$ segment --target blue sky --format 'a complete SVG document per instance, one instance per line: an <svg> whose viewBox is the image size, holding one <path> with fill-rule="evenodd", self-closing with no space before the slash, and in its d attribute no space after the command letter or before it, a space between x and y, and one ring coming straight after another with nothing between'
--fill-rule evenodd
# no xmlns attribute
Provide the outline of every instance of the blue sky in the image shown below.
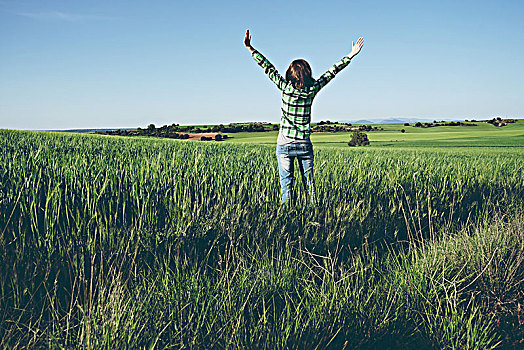
<svg viewBox="0 0 524 350"><path fill-rule="evenodd" d="M253 43L283 74L293 58L309 60L316 78L351 50L351 41L363 35L365 42L363 50L317 97L313 106L313 120L353 120L366 118L415 117L433 119L453 118L524 117L524 1L260 1L130 1L79 1L0 1L0 128L27 129L43 129L129 127L170 124L222 123L244 121L279 121L280 94L252 59L242 43L245 29L250 28Z"/></svg>

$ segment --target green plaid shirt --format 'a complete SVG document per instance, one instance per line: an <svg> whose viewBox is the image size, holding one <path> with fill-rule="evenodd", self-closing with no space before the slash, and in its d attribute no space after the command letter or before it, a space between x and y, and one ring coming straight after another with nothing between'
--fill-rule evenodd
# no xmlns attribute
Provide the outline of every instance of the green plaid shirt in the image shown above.
<svg viewBox="0 0 524 350"><path fill-rule="evenodd" d="M311 108L313 100L318 92L339 72L350 63L350 59L347 55L334 65L317 80L314 83L311 87L304 89L296 89L280 75L274 66L259 52L256 50L251 54L254 59L264 70L268 76L276 85L282 93L282 100L280 129L280 133L289 138L301 140L308 139L311 133L311 129L310 125L311 119Z"/></svg>

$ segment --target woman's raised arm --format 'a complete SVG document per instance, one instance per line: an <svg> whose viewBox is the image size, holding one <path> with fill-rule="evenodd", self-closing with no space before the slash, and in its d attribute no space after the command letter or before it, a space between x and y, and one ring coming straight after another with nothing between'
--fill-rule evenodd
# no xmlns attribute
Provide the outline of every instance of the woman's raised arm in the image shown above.
<svg viewBox="0 0 524 350"><path fill-rule="evenodd" d="M253 58L257 63L257 64L263 68L266 74L275 85L281 90L283 90L287 84L285 80L279 73L272 63L268 60L258 51L252 47L251 42L251 36L248 29L245 35L244 41L244 45L250 52Z"/></svg>
<svg viewBox="0 0 524 350"><path fill-rule="evenodd" d="M330 81L335 77L335 75L343 69L350 63L351 59L359 53L363 46L363 39L361 36L356 43L352 41L352 51L338 62L334 65L319 78L315 81L314 88L318 91L322 88Z"/></svg>

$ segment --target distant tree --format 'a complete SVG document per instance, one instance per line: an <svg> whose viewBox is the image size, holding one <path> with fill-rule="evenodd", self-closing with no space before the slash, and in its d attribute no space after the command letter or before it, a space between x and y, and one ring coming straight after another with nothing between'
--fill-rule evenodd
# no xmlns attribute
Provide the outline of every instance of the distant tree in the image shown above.
<svg viewBox="0 0 524 350"><path fill-rule="evenodd" d="M369 145L369 140L367 136L368 135L364 133L359 131L356 131L352 133L350 141L348 142L348 146L362 146Z"/></svg>
<svg viewBox="0 0 524 350"><path fill-rule="evenodd" d="M401 129L401 133L405 133L406 130L405 129Z"/></svg>
<svg viewBox="0 0 524 350"><path fill-rule="evenodd" d="M147 129L150 130L155 130L156 126L155 128L155 125L152 123L148 125Z"/></svg>
<svg viewBox="0 0 524 350"><path fill-rule="evenodd" d="M422 127L422 123L420 122L418 122L413 126L418 127Z"/></svg>
<svg viewBox="0 0 524 350"><path fill-rule="evenodd" d="M216 134L214 139L216 140L214 141L222 141L222 135L220 134Z"/></svg>
<svg viewBox="0 0 524 350"><path fill-rule="evenodd" d="M408 126L411 124L407 122L403 124L405 125L403 126Z"/></svg>

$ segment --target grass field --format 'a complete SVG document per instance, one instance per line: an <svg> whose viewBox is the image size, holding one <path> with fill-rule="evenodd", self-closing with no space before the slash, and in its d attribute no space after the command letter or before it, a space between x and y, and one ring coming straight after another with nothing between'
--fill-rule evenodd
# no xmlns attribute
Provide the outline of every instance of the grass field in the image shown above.
<svg viewBox="0 0 524 350"><path fill-rule="evenodd" d="M422 129L389 125L382 131L369 133L370 147L347 148L348 135L314 134L317 206L305 205L304 191L298 185L298 205L287 211L278 207L279 187L274 146L277 133L237 134L226 142L207 142L0 130L0 346L6 348L241 348L282 349L323 348L344 349L363 348L462 349L519 348L524 342L523 322L524 240L524 121L500 128L485 125L465 130L459 126Z"/></svg>
<svg viewBox="0 0 524 350"><path fill-rule="evenodd" d="M446 126L427 128L420 128L398 124L386 124L380 126L385 130L369 132L368 136L371 142L370 147L396 148L429 147L433 148L458 147L515 147L520 148L524 147L524 119L504 127L495 127L489 124L477 122L477 126L467 127L456 127ZM260 133L246 133L230 134L231 138L226 142L238 143L275 144L279 131ZM349 140L349 133L314 133L311 138L316 147L346 147ZM406 133L401 133L400 129L405 129Z"/></svg>

